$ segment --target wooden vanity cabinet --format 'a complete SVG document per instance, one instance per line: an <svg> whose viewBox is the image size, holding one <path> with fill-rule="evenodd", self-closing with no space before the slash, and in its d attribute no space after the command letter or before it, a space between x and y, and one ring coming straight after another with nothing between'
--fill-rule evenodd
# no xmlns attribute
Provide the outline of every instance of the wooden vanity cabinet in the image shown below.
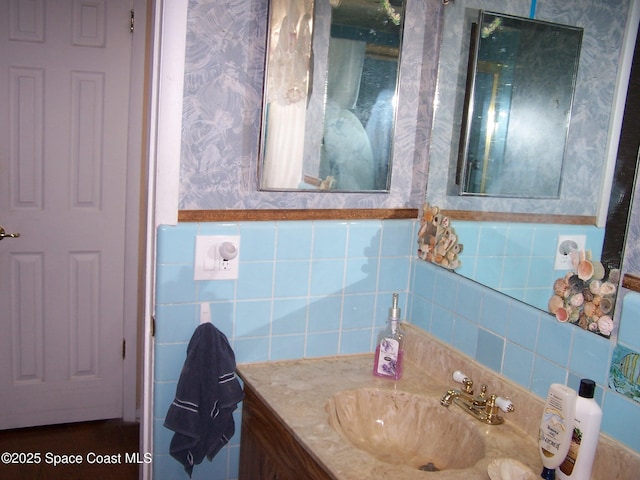
<svg viewBox="0 0 640 480"><path fill-rule="evenodd" d="M276 415L249 385L245 384L245 396L242 409L242 415L239 480L299 480L303 478L307 480L337 480L332 476L327 474L317 461L301 446L293 435Z"/></svg>

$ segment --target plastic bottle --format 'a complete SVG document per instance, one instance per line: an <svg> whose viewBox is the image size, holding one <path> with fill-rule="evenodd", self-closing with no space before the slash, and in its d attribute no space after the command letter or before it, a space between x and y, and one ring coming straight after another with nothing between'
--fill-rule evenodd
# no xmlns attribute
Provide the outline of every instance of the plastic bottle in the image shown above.
<svg viewBox="0 0 640 480"><path fill-rule="evenodd" d="M573 431L576 402L576 391L564 385L555 383L550 386L541 421L539 433L539 451L544 468L540 476L546 480L555 480L556 468L564 461L571 444L571 436Z"/></svg>
<svg viewBox="0 0 640 480"><path fill-rule="evenodd" d="M596 448L598 443L602 416L602 411L598 403L594 400L595 382L589 379L581 379L579 393L576 403L575 419L571 445L570 449L564 461L557 470L557 478L564 480L590 480Z"/></svg>
<svg viewBox="0 0 640 480"><path fill-rule="evenodd" d="M400 314L401 310L398 306L398 294L394 292L393 296L392 305L389 310L389 314L386 327L379 333L375 355L373 372L374 376L390 378L397 380L401 378L403 369L403 360L404 352L402 346L402 336L399 329Z"/></svg>

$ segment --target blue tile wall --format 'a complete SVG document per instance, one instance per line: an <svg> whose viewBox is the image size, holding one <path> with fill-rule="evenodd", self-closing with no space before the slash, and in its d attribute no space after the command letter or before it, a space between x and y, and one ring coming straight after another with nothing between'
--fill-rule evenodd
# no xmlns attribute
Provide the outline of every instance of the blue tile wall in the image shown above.
<svg viewBox="0 0 640 480"><path fill-rule="evenodd" d="M183 224L159 227L157 234L157 264L154 402L154 480L187 478L180 466L168 453L172 433L161 425L173 397L191 335L199 323L200 303L209 302L212 321L228 337L239 363L244 363L370 352L377 332L384 325L393 292L400 292L400 306L406 311L411 264L409 260L415 249L415 222L411 220L263 222ZM240 235L239 280L193 281L195 235L221 235ZM194 469L193 479L225 480L236 478L238 473L240 410L237 410L236 436L211 462L205 461Z"/></svg>
<svg viewBox="0 0 640 480"><path fill-rule="evenodd" d="M549 298L549 287L555 279L563 276L565 272L554 270L554 258L559 235L586 235L586 249L596 253L601 251L604 238L604 229L586 225L532 224L517 223L511 224L488 222L456 221L454 227L464 246L461 267L457 270L460 274L542 309L546 309Z"/></svg>
<svg viewBox="0 0 640 480"><path fill-rule="evenodd" d="M577 390L581 378L592 378L597 382L596 399L604 410L602 431L640 453L640 438L630 425L640 425L640 404L608 386L609 368L615 346L614 342L571 325L558 323L551 315L487 288L459 275L418 259L412 259L411 299L407 316L413 324L417 325L488 367L545 399L550 383L564 383ZM637 342L637 317L627 329L630 338ZM469 315L475 309L477 315Z"/></svg>
<svg viewBox="0 0 640 480"><path fill-rule="evenodd" d="M640 352L640 293L632 291L622 291L621 294L623 294L619 333L618 338L618 342L636 351Z"/></svg>
<svg viewBox="0 0 640 480"><path fill-rule="evenodd" d="M626 426L640 423L640 404L608 388L607 378L614 342L555 320L551 316L458 275L415 258L416 225L414 220L376 220L347 222L258 222L183 224L159 227L158 234L154 408L154 480L186 478L179 464L168 455L171 432L161 425L173 397L189 339L199 322L199 304L210 303L212 321L228 336L239 363L260 362L372 351L375 334L384 324L392 292L399 292L403 317L544 399L550 382L562 382L576 388L581 377L588 376L598 382L596 397L604 409L603 431L639 452L638 440ZM194 236L199 235L240 234L240 271L238 280L216 281L193 281ZM238 475L240 410L236 412L237 433L211 464L207 461L195 468L193 479L232 480ZM545 248L541 237L531 236L534 250ZM517 231L518 244L526 244L527 234ZM480 238L482 233L470 231L468 238ZM464 258L474 249L465 247Z"/></svg>

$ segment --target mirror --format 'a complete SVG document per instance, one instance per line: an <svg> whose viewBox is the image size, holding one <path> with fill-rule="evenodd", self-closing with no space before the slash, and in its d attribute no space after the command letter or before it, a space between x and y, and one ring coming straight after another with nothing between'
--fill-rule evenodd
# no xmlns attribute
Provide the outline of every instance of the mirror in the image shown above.
<svg viewBox="0 0 640 480"><path fill-rule="evenodd" d="M638 136L633 134L629 137L629 168L618 171L623 141L620 129L611 125L625 120L622 124L637 125L639 109L632 104L625 110L623 96L629 84L629 97L637 96L638 80L621 75L621 71L640 72L633 62L633 41L638 24L627 20L627 2L619 4L615 15L590 15L596 0L588 0L561 14L549 4L549 9L535 11L537 16L583 27L580 63L576 83L559 199L497 197L478 195L461 195L456 180L469 58L470 26L480 18L477 8L466 7L470 2L455 2L459 9L446 9L438 69L438 107L434 118L426 200L449 215L464 249L460 256L462 264L457 273L546 312L554 280L566 272L553 270L553 257L560 234L593 234L596 241L587 243L587 248L609 268L619 268L628 221L629 202L621 203L618 198L628 198L638 174L635 169ZM539 295L531 291L521 294L524 279L507 291L497 284L500 274L530 272L540 279L533 287L541 289ZM603 229L606 212L601 203L605 204L610 195L612 204L621 215L611 222L619 227L615 234L609 224ZM486 9L508 8L507 14L523 15L529 12L492 0L483 3ZM514 249L511 240L536 247L527 266L523 253ZM616 167L612 190L603 180L614 163ZM474 265L474 251L484 257L482 266L469 273L468 268ZM629 179L624 195L617 184ZM462 222L470 229L464 232ZM482 279L471 274L482 273ZM526 287L532 285L527 276ZM499 255L494 252L503 245Z"/></svg>
<svg viewBox="0 0 640 480"><path fill-rule="evenodd" d="M559 198L563 161L574 94L583 29L496 13L481 11L478 22L473 24L468 77L459 156L458 182L461 195L538 198Z"/></svg>
<svg viewBox="0 0 640 480"><path fill-rule="evenodd" d="M395 118L395 100L398 82L404 10L404 0L315 0L271 0L270 4L259 166L260 191L389 192Z"/></svg>

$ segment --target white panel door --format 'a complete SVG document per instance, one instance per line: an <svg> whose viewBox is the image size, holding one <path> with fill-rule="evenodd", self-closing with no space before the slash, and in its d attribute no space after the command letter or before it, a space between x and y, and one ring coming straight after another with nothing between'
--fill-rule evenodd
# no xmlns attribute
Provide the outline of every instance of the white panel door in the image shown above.
<svg viewBox="0 0 640 480"><path fill-rule="evenodd" d="M8 233L19 232L21 237L0 240L0 429L122 416L123 343L123 304L127 143L131 41L129 22L133 0L1 0L0 9L0 223Z"/></svg>

